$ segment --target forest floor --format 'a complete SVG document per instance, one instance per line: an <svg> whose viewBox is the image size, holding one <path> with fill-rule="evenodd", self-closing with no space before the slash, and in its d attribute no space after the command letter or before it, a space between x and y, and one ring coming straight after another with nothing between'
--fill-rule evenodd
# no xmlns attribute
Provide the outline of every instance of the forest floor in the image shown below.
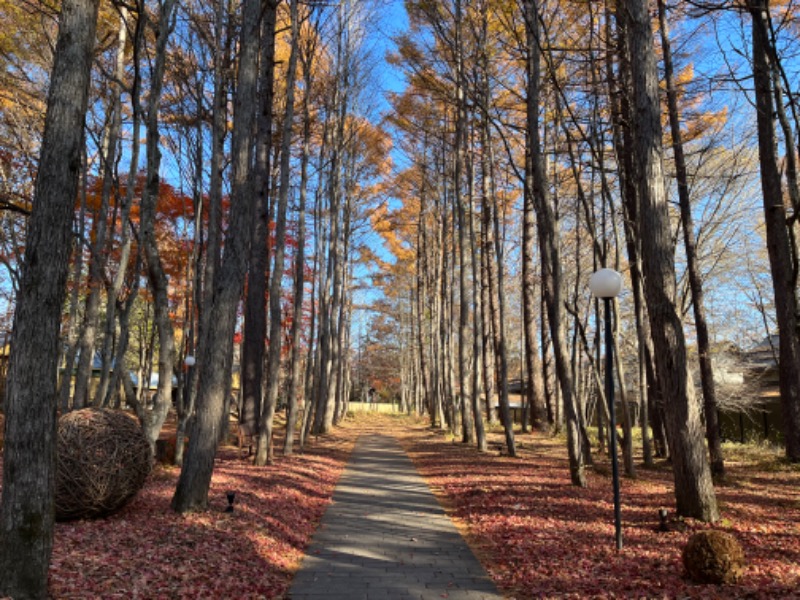
<svg viewBox="0 0 800 600"><path fill-rule="evenodd" d="M613 497L609 458L595 455L595 466L587 469L588 487L581 489L570 484L565 439L541 434L517 434L518 457L498 456L503 437L499 432L490 435L491 453L482 454L421 424L397 432L403 445L501 590L513 598L800 598L800 467L786 463L775 448L726 444L726 477L715 486L722 519L713 525L675 518L672 472L664 462L651 469L638 468L636 479L621 478L623 549L617 553L614 541ZM730 533L743 545L747 566L740 584L727 586L694 585L685 578L681 552L691 534L707 527ZM669 531L660 533L658 511L661 507L670 510Z"/></svg>
<svg viewBox="0 0 800 600"><path fill-rule="evenodd" d="M169 509L179 472L176 467L157 466L139 495L118 513L105 519L57 523L50 576L50 593L54 599L127 598L283 598L359 434L372 431L397 437L500 589L511 598L798 598L800 586L800 468L785 464L773 448L725 445L727 476L716 488L723 519L712 526L694 521L672 521L670 532L658 532L658 508L673 509L672 478L668 465L639 470L637 479L622 478L622 515L624 548L615 551L610 469L607 457L595 456L596 467L588 469L588 487L570 486L564 440L547 435L517 434L519 457L499 456L502 434L491 433L492 451L484 455L415 419L363 414L327 436L311 440L304 453L288 458L278 457L275 466L255 467L231 445L220 448L209 494L209 512L179 516ZM744 547L747 565L742 582L732 586L693 585L684 578L680 552L693 531L709 527L732 533ZM236 492L234 513L224 512L228 490Z"/></svg>
<svg viewBox="0 0 800 600"><path fill-rule="evenodd" d="M273 466L255 467L234 445L223 445L217 454L209 495L209 511L179 516L169 508L181 469L174 466L156 465L143 488L131 502L115 514L105 518L57 523L49 579L49 595L55 599L187 599L233 600L283 597L327 506L357 437L356 431L342 427L331 435L310 440L304 453L285 458L280 455ZM228 491L235 491L234 512L226 512ZM170 435L168 426L161 436Z"/></svg>

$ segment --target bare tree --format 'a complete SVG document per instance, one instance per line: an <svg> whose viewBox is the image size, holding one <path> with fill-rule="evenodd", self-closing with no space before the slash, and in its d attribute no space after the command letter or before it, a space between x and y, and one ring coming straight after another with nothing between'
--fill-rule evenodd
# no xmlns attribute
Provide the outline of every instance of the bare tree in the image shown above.
<svg viewBox="0 0 800 600"><path fill-rule="evenodd" d="M674 71L665 0L658 0L660 30L670 126L677 181L679 201L685 248L697 337L699 366L704 405L705 428L710 456L710 466L712 475L724 476L724 462L722 454L718 417L718 410L711 358L710 341L706 314L702 279L698 263L697 249L692 214L687 169L682 137L676 85L674 79Z"/></svg>
<svg viewBox="0 0 800 600"><path fill-rule="evenodd" d="M774 115L781 113L776 107L780 103L779 86L780 80L772 74L778 69L776 52L770 37L771 20L768 2L764 0L748 0L747 5L752 21L753 74L754 81L759 145L759 157L768 249L772 278L779 337L779 381L786 439L786 456L793 462L800 462L800 350L800 340L797 335L798 323L797 275L798 271L795 216L790 218L784 203L781 172L776 154L777 140ZM787 156L796 152L790 137L787 141ZM789 180L790 198L798 194L790 188L797 183ZM800 206L794 205L795 214Z"/></svg>
<svg viewBox="0 0 800 600"><path fill-rule="evenodd" d="M525 21L529 44L527 104L526 153L526 190L531 196L535 211L542 271L543 290L560 389L562 394L568 431L568 451L572 484L582 487L586 485L582 444L580 434L580 423L564 334L564 305L562 295L562 269L557 234L557 224L545 177L540 136L540 118L539 114L541 90L540 62L541 42L539 26L539 6L537 0L525 0Z"/></svg>

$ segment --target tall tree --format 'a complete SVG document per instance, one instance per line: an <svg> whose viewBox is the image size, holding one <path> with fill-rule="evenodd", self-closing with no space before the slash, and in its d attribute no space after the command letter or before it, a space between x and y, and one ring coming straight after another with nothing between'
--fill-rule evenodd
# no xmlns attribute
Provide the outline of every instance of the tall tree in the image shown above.
<svg viewBox="0 0 800 600"><path fill-rule="evenodd" d="M543 431L548 427L543 385L540 374L542 370L540 362L537 326L538 300L536 285L535 256L536 217L533 193L533 169L528 167L523 183L522 262L522 308L525 351L524 355L527 378L525 390L531 417L531 424L534 430ZM535 102L537 91L532 88L539 85L540 73L540 55L538 35L538 24L532 21L538 19L537 6L534 2L524 3L527 52L528 97L530 102ZM530 144L526 147L526 164L530 165L531 158L527 154L531 152ZM529 110L538 110L538 107L529 107Z"/></svg>
<svg viewBox="0 0 800 600"><path fill-rule="evenodd" d="M536 223L539 240L543 291L559 383L567 422L569 463L572 483L582 487L586 485L584 462L577 402L575 397L564 330L563 280L556 218L545 175L543 153L540 132L541 72L540 58L542 44L539 25L539 5L537 0L526 0L524 5L529 57L528 61L526 109L527 118L526 137L526 192L532 196L532 204L536 212Z"/></svg>
<svg viewBox="0 0 800 600"><path fill-rule="evenodd" d="M647 0L628 0L618 10L627 10L634 106L634 127L635 145L632 149L637 164L640 234L643 240L642 249L647 304L654 344L656 369L665 403L669 403L665 413L672 459L678 514L706 521L716 521L719 517L704 441L699 408L689 376L683 327L674 302L675 281L674 252L663 174L663 158L657 68Z"/></svg>
<svg viewBox="0 0 800 600"><path fill-rule="evenodd" d="M169 281L156 238L155 229L156 206L159 198L161 187L160 171L161 161L159 114L167 60L167 42L174 26L174 12L177 0L164 0L160 3L159 24L145 120L146 128L147 166L146 184L142 193L140 222L141 242L146 260L148 280L154 299L154 314L159 340L158 381L153 410L140 414L144 431L153 449L172 402L172 381L175 358L174 331L170 314ZM140 3L139 19L145 18L144 3Z"/></svg>
<svg viewBox="0 0 800 600"><path fill-rule="evenodd" d="M198 359L199 375L196 418L186 457L172 502L173 511L184 512L206 509L208 503L208 495L225 403L225 397L231 375L231 364L236 318L236 310L242 293L247 264L254 210L253 192L250 180L257 98L259 35L263 11L261 0L245 0L243 6L238 73L234 109L234 128L232 136L232 199L225 247L219 270L216 275L206 340Z"/></svg>
<svg viewBox="0 0 800 600"><path fill-rule="evenodd" d="M295 431L300 405L298 396L302 388L300 380L301 360L300 336L303 323L303 305L305 285L306 203L308 189L308 167L310 156L311 131L310 100L313 83L313 73L311 67L311 53L300 47L300 28L298 4L297 0L291 0L291 49L293 60L302 60L304 91L302 109L303 132L300 161L300 178L298 194L297 219L297 245L294 260L294 294L291 333L291 343L290 376L287 394L288 398L288 405L286 429L283 452L287 456L293 453ZM316 44L316 36L309 34L305 46L312 47ZM306 360L311 360L310 348ZM289 151L288 143L285 152Z"/></svg>
<svg viewBox="0 0 800 600"><path fill-rule="evenodd" d="M779 334L779 382L785 434L787 458L793 462L800 462L800 352L800 324L798 320L798 272L795 217L789 218L783 196L782 178L777 155L777 142L775 116L780 114L779 79L773 75L779 70L777 53L770 36L771 22L770 6L768 0L748 0L747 5L752 21L752 42L753 72L757 117L759 159L768 251L772 276L776 317ZM797 153L790 136L785 140L787 156ZM790 188L797 183L789 180L790 199L797 191ZM794 159L789 159L786 164L791 167ZM794 205L795 214L800 206Z"/></svg>
<svg viewBox="0 0 800 600"><path fill-rule="evenodd" d="M266 403L262 412L258 446L255 463L260 466L273 460L272 436L279 389L281 352L283 339L282 330L283 323L281 301L282 282L284 271L285 248L290 175L290 153L294 115L294 97L298 55L297 40L299 27L297 23L298 15L296 0L292 0L291 18L292 38L289 62L286 77L286 98L282 134L280 169L280 178L276 211L274 261L270 272L269 305L270 316L269 347L267 361L267 386ZM272 31L271 39L266 40L261 44L272 44L273 50L270 54L274 64L274 23L271 23Z"/></svg>
<svg viewBox="0 0 800 600"><path fill-rule="evenodd" d="M15 315L5 406L3 481L0 511L0 594L19 599L47 597L47 573L53 545L57 392L57 366L61 312L65 296L74 209L82 161L82 143L99 3L95 0L64 0L59 18L59 29L49 89L44 132Z"/></svg>
<svg viewBox="0 0 800 600"><path fill-rule="evenodd" d="M711 354L709 330L706 315L703 285L698 259L697 245L689 189L689 185L678 101L678 91L676 86L666 6L664 0L658 0L659 22L670 128L674 158L688 275L692 297L692 302L697 338L699 367L704 406L705 427L710 457L711 475L724 476L724 463L721 446L721 436Z"/></svg>
<svg viewBox="0 0 800 600"><path fill-rule="evenodd" d="M107 110L109 115L105 127L104 138L100 148L100 158L102 177L102 186L100 203L94 214L91 234L92 244L87 285L89 289L83 314L83 322L79 343L79 358L74 387L73 408L81 408L89 403L89 383L95 355L95 343L103 286L103 272L108 254L106 246L110 200L115 179L115 170L119 138L122 125L122 82L124 78L126 44L127 40L127 24L123 14L120 21L115 71ZM72 371L73 360L68 359L65 380L68 384Z"/></svg>
<svg viewBox="0 0 800 600"><path fill-rule="evenodd" d="M466 118L464 70L463 23L461 0L454 0L454 40L453 44L455 79L455 96L454 103L456 112L453 157L454 162L453 185L458 227L459 289L459 325L458 350L459 403L461 407L463 424L462 441L469 444L474 443L474 419L469 407L469 367L467 353L469 338L468 334L469 312L471 302L467 264L469 254L467 236L467 197L463 190L464 152L466 140Z"/></svg>
<svg viewBox="0 0 800 600"><path fill-rule="evenodd" d="M275 20L269 21L265 18L275 16L274 6L265 16L262 27L259 100L260 108L258 112L255 162L252 177L257 204L249 262L245 303L244 341L242 351L242 406L239 427L253 433L261 432L262 416L265 409L263 400L264 380L264 361L267 338L267 319L266 296L269 273L270 256L272 252L269 230L271 211L270 203L273 185L273 176L271 167L273 131ZM257 449L255 462L259 462L259 452Z"/></svg>

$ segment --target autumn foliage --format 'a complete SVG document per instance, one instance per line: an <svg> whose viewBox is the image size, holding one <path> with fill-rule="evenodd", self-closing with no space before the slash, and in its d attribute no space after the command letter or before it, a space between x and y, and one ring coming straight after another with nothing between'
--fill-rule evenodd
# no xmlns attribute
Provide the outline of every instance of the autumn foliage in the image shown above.
<svg viewBox="0 0 800 600"><path fill-rule="evenodd" d="M327 505L358 434L376 431L398 437L501 591L513 598L793 598L800 583L800 505L798 501L800 470L776 463L765 469L765 451L744 451L731 460L727 481L717 486L723 517L715 526L673 517L672 478L666 466L640 471L638 479L622 479L624 548L615 551L610 479L603 456L595 456L596 467L585 490L570 486L563 442L549 436L521 437L518 459L498 455L499 434L492 434L492 451L481 454L412 419L373 415L347 420L334 434L318 438L305 452L266 467L254 467L231 447L222 447L217 457L208 512L178 516L168 508L178 473L174 467L156 467L139 496L119 512L106 519L73 521L57 524L49 591L53 598L285 598L296 569ZM690 537L710 534L714 538L732 536L740 543L747 562L733 561L741 578L734 585L694 584L686 574L682 554ZM671 510L666 532L659 525L658 509ZM225 513L227 491L235 491L234 513Z"/></svg>
<svg viewBox="0 0 800 600"><path fill-rule="evenodd" d="M352 439L342 435L329 437L301 455L282 460L278 465L258 468L238 456L234 448L224 446L217 457L210 493L210 511L178 516L169 506L178 476L178 468L156 466L143 491L120 512L106 519L74 521L57 525L50 575L50 595L57 599L118 598L278 598L285 594L293 573L298 568L303 552L327 505L352 445ZM227 491L235 491L234 513L225 513Z"/></svg>
<svg viewBox="0 0 800 600"><path fill-rule="evenodd" d="M597 472L589 475L586 490L570 486L564 442L547 436L521 439L520 457L516 459L491 453L483 454L422 428L404 435L404 446L461 529L501 590L515 598L794 598L800 585L800 506L797 495L800 471L787 465L766 472L749 459L729 460L728 480L717 488L723 519L713 526L692 520L671 519L668 532L659 531L658 508L667 507L674 516L671 474L666 466L639 472L639 478L622 480L622 509L624 548L618 553L615 548L611 480L602 457L596 456ZM712 529L732 535L740 542L747 560L736 586L694 585L685 575L681 553L692 533Z"/></svg>

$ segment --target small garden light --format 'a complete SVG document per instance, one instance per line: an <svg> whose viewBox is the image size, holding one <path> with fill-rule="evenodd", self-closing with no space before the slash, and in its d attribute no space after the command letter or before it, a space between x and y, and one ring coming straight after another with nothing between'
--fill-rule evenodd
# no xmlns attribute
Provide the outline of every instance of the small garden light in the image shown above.
<svg viewBox="0 0 800 600"><path fill-rule="evenodd" d="M664 532L668 531L668 525L667 521L668 511L664 508L660 508L658 512L659 516L659 531Z"/></svg>

